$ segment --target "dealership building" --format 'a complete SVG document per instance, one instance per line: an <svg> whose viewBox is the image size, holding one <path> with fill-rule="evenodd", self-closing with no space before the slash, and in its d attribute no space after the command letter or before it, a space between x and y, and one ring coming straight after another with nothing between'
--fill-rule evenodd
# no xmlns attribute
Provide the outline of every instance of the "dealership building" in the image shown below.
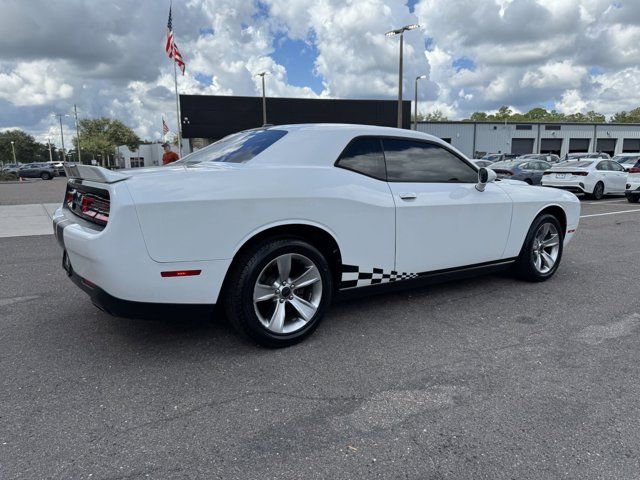
<svg viewBox="0 0 640 480"><path fill-rule="evenodd" d="M516 154L539 153L550 153L562 156L568 153L579 152L605 152L612 156L621 153L640 153L640 124L624 124L550 123L499 123L477 122L418 122L418 130L438 137L450 143L469 157L479 157L487 153L512 153Z"/></svg>
<svg viewBox="0 0 640 480"><path fill-rule="evenodd" d="M451 121L447 122L418 122L417 130L431 134L448 142L471 158L481 156L487 153L551 153L561 156L574 152L605 152L612 156L621 153L640 152L640 124L535 123L516 123ZM262 125L262 97L191 95L180 95L180 105L183 137L185 141L185 152L200 148L227 135ZM398 102L394 100L357 100L266 97L267 123L275 125L307 123L346 123L396 127ZM411 101L403 101L402 128L411 128ZM149 165L145 154L144 165Z"/></svg>

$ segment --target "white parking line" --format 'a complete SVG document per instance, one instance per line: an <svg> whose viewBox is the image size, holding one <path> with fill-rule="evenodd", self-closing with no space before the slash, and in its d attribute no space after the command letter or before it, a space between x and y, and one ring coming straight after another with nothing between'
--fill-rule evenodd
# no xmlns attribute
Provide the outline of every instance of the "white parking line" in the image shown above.
<svg viewBox="0 0 640 480"><path fill-rule="evenodd" d="M616 203L627 202L627 200L625 199L618 199L614 200L597 201L593 202L583 202L590 205L600 205L605 204Z"/></svg>
<svg viewBox="0 0 640 480"><path fill-rule="evenodd" d="M581 215L580 218L585 218L601 216L609 215L613 215L626 213L635 212L640 212L640 209L634 209L630 210L620 211L615 212L611 212L594 214L585 215Z"/></svg>

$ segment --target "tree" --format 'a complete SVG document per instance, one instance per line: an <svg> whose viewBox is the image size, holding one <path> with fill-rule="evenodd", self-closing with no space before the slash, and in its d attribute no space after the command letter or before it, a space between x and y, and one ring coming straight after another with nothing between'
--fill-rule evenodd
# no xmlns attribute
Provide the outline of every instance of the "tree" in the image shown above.
<svg viewBox="0 0 640 480"><path fill-rule="evenodd" d="M98 156L102 159L106 159L115 152L116 148L121 145L126 145L130 150L135 151L141 143L140 139L133 130L118 120L112 120L105 117L95 119L84 119L79 121L80 139L80 144L81 150L85 159ZM73 137L73 144L76 149L78 144L77 137Z"/></svg>
<svg viewBox="0 0 640 480"><path fill-rule="evenodd" d="M449 121L447 117L443 112L439 110L435 110L426 114L418 114L418 121L439 122L444 122Z"/></svg>
<svg viewBox="0 0 640 480"><path fill-rule="evenodd" d="M639 107L629 111L624 111L615 113L611 118L611 122L616 123L640 123L640 107Z"/></svg>
<svg viewBox="0 0 640 480"><path fill-rule="evenodd" d="M576 113L567 115L555 110L547 111L545 108L539 107L534 108L523 114L515 113L507 106L503 106L494 114L488 114L484 112L474 112L468 120L472 121L481 122L485 121L492 122L502 122L506 121L511 122L573 122L596 123L601 123L605 122L605 116L595 111L590 111L585 114L581 113ZM640 111L637 116L640 118ZM626 115L626 112L621 112Z"/></svg>
<svg viewBox="0 0 640 480"><path fill-rule="evenodd" d="M13 163L13 155L11 143L13 140L16 156L16 160L21 163L44 162L49 160L48 147L36 141L34 137L19 129L0 132L0 161L6 163Z"/></svg>

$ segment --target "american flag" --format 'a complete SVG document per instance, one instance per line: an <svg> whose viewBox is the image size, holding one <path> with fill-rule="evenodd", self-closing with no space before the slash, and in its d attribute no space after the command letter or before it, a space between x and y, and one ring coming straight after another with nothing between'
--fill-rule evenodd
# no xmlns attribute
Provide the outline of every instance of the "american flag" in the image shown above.
<svg viewBox="0 0 640 480"><path fill-rule="evenodd" d="M181 70L184 76L185 70L185 63L181 55L177 46L174 41L174 35L172 27L172 19L171 6L170 8L168 21L167 28L167 36L165 50L171 60L172 58Z"/></svg>
<svg viewBox="0 0 640 480"><path fill-rule="evenodd" d="M169 131L169 129L163 117L162 120L162 131L163 135L167 135L167 134Z"/></svg>

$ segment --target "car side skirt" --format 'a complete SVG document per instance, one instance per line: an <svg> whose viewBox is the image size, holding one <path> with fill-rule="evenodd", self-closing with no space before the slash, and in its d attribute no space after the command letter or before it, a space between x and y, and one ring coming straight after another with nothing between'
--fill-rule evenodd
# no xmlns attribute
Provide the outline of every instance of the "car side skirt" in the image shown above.
<svg viewBox="0 0 640 480"><path fill-rule="evenodd" d="M381 269L374 268L372 272L361 272L357 266L343 265L343 275L337 295L340 298L347 298L363 294L367 295L379 292L401 289L414 288L426 285L451 281L508 270L517 261L517 257L505 259L460 267L451 268L427 272L413 273L391 271L385 274ZM352 278L357 275L357 279Z"/></svg>

